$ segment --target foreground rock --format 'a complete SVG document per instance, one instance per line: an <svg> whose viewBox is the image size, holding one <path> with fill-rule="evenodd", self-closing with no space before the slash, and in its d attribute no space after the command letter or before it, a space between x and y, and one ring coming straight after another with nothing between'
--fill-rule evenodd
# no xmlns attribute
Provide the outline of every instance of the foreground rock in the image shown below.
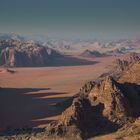
<svg viewBox="0 0 140 140"><path fill-rule="evenodd" d="M83 94L79 94L79 96L74 99L71 106L64 111L61 116L59 121L55 122L53 122L46 128L46 132L49 137L69 137L77 139L85 139L96 136L96 135L105 134L115 131L120 128L127 124L134 122L136 118L140 116L140 107L139 109L140 103L140 80L140 73L137 71L140 70L140 61L138 61L134 63L129 65L127 70L125 70L120 74L121 78L117 81L112 78L113 77L108 76L102 80L95 83L90 92L88 91L87 95ZM125 83L125 79L126 81L128 83Z"/></svg>

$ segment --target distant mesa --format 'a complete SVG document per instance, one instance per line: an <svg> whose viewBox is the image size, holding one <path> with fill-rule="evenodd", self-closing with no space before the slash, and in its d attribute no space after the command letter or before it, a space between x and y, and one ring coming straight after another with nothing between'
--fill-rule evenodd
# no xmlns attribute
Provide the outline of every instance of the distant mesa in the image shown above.
<svg viewBox="0 0 140 140"><path fill-rule="evenodd" d="M107 55L103 53L99 53L101 52L95 50L91 51L89 50L85 50L84 52L80 54L80 56L87 57L102 57Z"/></svg>
<svg viewBox="0 0 140 140"><path fill-rule="evenodd" d="M19 40L15 40L11 39L12 40L0 40L0 65L10 67L28 67L28 66L32 67L37 66L45 66L49 65L54 58L62 57L62 55L56 51L52 49L41 45L31 40L32 41L23 42Z"/></svg>

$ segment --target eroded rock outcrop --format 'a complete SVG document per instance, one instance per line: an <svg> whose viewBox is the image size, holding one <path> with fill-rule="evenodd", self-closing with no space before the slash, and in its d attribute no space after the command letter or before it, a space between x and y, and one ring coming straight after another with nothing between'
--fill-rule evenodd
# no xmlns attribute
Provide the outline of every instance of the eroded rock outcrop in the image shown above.
<svg viewBox="0 0 140 140"><path fill-rule="evenodd" d="M58 137L56 136L65 137L71 137L77 139L86 139L90 137L96 136L96 135L108 133L114 131L128 123L133 123L136 118L140 116L140 108L139 110L140 102L140 85L137 83L140 78L132 80L134 82L129 82L133 76L134 75L140 76L138 70L140 70L140 62L138 61L134 63L129 65L128 69L122 70L124 71L120 74L121 76L120 80L116 81L111 76L107 76L107 77L100 81L93 82L89 82L88 85L88 89L87 86L83 86L78 96L75 96L74 101L73 99L72 105L63 112L59 120L60 121L52 122L46 129L47 135L53 137L53 136ZM130 75L130 71L132 71L130 79L125 75ZM124 78L124 81L121 80ZM130 83L125 83L128 82Z"/></svg>
<svg viewBox="0 0 140 140"><path fill-rule="evenodd" d="M59 53L54 50L47 47L41 46L41 45L37 43L32 41L22 42L18 40L1 40L0 43L0 65L11 67L21 67L31 66L29 67L36 66L45 66L50 65L54 58L57 58L62 57Z"/></svg>
<svg viewBox="0 0 140 140"><path fill-rule="evenodd" d="M125 96L122 90L121 89L123 85L121 85L115 81L112 77L107 77L106 79L102 81L98 84L95 85L91 92L90 92L88 97L93 107L101 103L103 104L104 108L102 114L103 112L103 116L107 117L109 121L117 123L120 125L124 121L126 121L122 119L124 119L131 114L130 105L127 98Z"/></svg>

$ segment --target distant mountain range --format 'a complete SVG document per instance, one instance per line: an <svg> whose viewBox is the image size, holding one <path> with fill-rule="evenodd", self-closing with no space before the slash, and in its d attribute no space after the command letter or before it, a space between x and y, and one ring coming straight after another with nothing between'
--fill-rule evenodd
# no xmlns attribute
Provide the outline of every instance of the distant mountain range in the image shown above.
<svg viewBox="0 0 140 140"><path fill-rule="evenodd" d="M112 54L123 54L131 52L140 52L140 39L131 39L127 40L127 39L125 40L114 41L107 43L103 43L96 41L97 42L91 41L88 42L84 41L74 42L70 41L60 40L47 40L45 44L53 48L62 52L79 52L80 54L87 50L92 51L97 51L101 53L108 53L109 55Z"/></svg>
<svg viewBox="0 0 140 140"><path fill-rule="evenodd" d="M87 65L94 64L95 62L77 58L72 56L62 54L57 50L53 49L52 47L47 45L43 45L34 40L24 41L19 40L15 39L3 39L5 40L0 40L0 66L7 67L36 67L55 66L68 66Z"/></svg>
<svg viewBox="0 0 140 140"><path fill-rule="evenodd" d="M6 39L10 40L11 39L16 40L25 41L26 39L26 38L17 34L13 33L0 33L0 40L8 40Z"/></svg>
<svg viewBox="0 0 140 140"><path fill-rule="evenodd" d="M92 40L94 41L88 40L89 41L83 40L73 40L55 39L48 37L40 36L19 35L14 33L13 33L0 33L0 40L11 40L9 39L24 41L33 40L44 46L49 46L49 47L59 51L61 52L74 51L80 52L78 51L82 52L81 53L85 51L86 50L93 50L106 53L106 52L109 53L115 54L118 53L124 53L136 51L140 50L140 39L121 39L117 41L113 41L106 43L101 42L94 39Z"/></svg>
<svg viewBox="0 0 140 140"><path fill-rule="evenodd" d="M96 42L92 41L87 42L85 41L79 41L72 42L74 41L60 40L47 39L46 42L42 42L34 40L29 40L29 38L12 33L6 34L0 33L0 65L2 66L15 67L30 67L35 66L33 67L40 66L46 66L53 65L52 62L57 65L58 58L61 62L65 59L61 59L62 57L64 58L64 55L69 55L77 54L83 57L102 57L110 55L120 55L132 52L136 52L140 53L140 39L125 40L121 40L108 43L101 43L97 41ZM68 60L71 64L74 62L74 65L79 64L81 64L80 60L72 59L70 60L69 58L64 60L66 65ZM85 61L84 64L86 63Z"/></svg>

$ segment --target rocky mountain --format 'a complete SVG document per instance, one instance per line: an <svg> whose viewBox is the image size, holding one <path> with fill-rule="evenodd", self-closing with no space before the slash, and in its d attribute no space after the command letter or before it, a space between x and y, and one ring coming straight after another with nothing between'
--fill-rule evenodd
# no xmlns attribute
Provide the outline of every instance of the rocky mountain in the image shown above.
<svg viewBox="0 0 140 140"><path fill-rule="evenodd" d="M50 65L54 58L56 59L58 58L63 56L54 50L47 47L45 47L41 45L36 42L31 40L29 41L23 42L19 40L15 40L11 39L12 40L0 40L0 65L4 66L13 67L24 67L31 66L29 67L36 66L45 66Z"/></svg>
<svg viewBox="0 0 140 140"><path fill-rule="evenodd" d="M99 53L103 54L114 55L119 55L126 54L132 52L139 52L140 54L140 39L124 39L116 41L107 42L103 42L95 40L76 40L78 41L70 40L52 40L50 39L43 44L47 45L51 47L64 53L77 52L79 54L85 53L84 52L86 49L87 51L87 53L89 53L88 51L92 50L95 51L100 52L98 53L95 52L94 56L96 54L100 56L100 54ZM89 54L87 54L86 58L89 55Z"/></svg>
<svg viewBox="0 0 140 140"><path fill-rule="evenodd" d="M18 40L25 41L26 40L25 37L19 35L14 33L0 33L0 40L9 40L13 39L14 40Z"/></svg>
<svg viewBox="0 0 140 140"><path fill-rule="evenodd" d="M107 56L103 53L99 53L101 52L95 50L91 51L89 50L85 50L84 52L80 54L80 56L87 57L100 57Z"/></svg>
<svg viewBox="0 0 140 140"><path fill-rule="evenodd" d="M105 52L109 55L121 55L129 53L135 52L139 53L140 51L140 44L139 46L140 42L140 39L121 39L123 40L114 41L107 43L102 46L102 50L103 48Z"/></svg>
<svg viewBox="0 0 140 140"><path fill-rule="evenodd" d="M59 121L52 122L46 129L46 135L50 137L64 137L74 139L85 139L99 135L113 132L122 129L125 125L133 123L140 115L140 107L139 109L140 103L140 72L139 74L140 66L140 61L138 60L128 65L128 68L124 70L120 73L120 78L116 81L112 76L108 76L101 80L97 81L91 82L90 86L84 86L85 90L82 89L78 96L74 98L72 103L62 114ZM140 137L140 132L139 135Z"/></svg>

